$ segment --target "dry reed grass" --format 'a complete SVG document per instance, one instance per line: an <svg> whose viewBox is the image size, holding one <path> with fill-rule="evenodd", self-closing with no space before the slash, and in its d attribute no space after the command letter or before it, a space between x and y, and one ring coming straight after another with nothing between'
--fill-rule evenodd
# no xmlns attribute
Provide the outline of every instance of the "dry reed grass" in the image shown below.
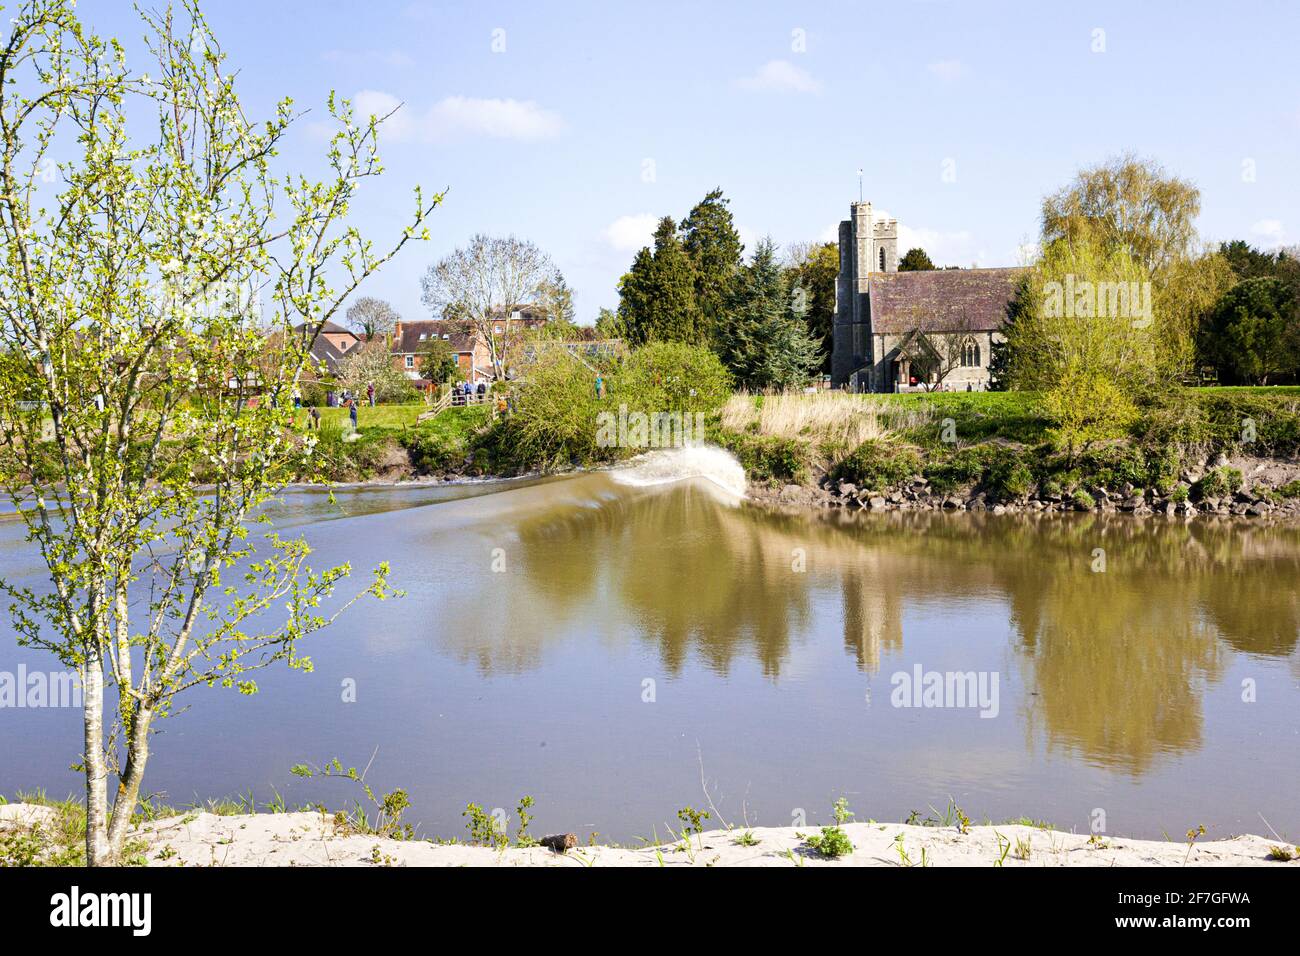
<svg viewBox="0 0 1300 956"><path fill-rule="evenodd" d="M753 395L741 392L732 396L721 411L721 423L724 428L740 432L749 431L786 438L809 438L828 445L851 449L868 440L888 437L892 431L928 423L934 415L928 405L911 404L903 405L877 396L855 395L843 392L820 392L813 394L787 393L764 394L760 404Z"/></svg>

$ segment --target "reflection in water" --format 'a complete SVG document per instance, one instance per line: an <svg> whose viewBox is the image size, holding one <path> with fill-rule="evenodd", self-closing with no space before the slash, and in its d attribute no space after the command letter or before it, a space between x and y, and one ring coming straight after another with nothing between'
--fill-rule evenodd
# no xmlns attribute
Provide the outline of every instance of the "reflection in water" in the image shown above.
<svg viewBox="0 0 1300 956"><path fill-rule="evenodd" d="M786 515L747 505L728 506L702 486L686 484L658 493L595 495L587 506L534 510L514 525L523 575L475 603L477 624L461 621L449 643L488 674L537 667L544 653L536 638L561 636L563 627L530 627L522 622L573 620L598 602L630 625L627 630L653 646L668 673L680 673L691 657L724 676L740 654L755 659L768 679L779 680L797 636L808 626L815 594L833 588L838 598L845 649L862 672L876 674L885 658L904 650L908 609L930 608L958 619L969 602L1000 602L1028 690L1022 703L1028 735L1042 728L1049 746L1138 774L1158 755L1196 749L1201 743L1205 686L1220 679L1228 650L1282 658L1295 652L1300 619L1294 583L1300 576L1300 530L1288 527L1134 519L1121 516L948 515L929 513ZM1104 551L1105 571L1094 571L1098 550Z"/></svg>
<svg viewBox="0 0 1300 956"><path fill-rule="evenodd" d="M289 495L272 511L277 527L301 529L322 567L349 560L359 570L389 561L405 599L357 606L312 643L313 674L268 670L256 698L198 694L158 739L151 787L179 801L257 789L260 801L282 792L290 803L334 799L338 794L286 780L288 766L322 753L360 760L382 747L373 770L376 789L407 788L424 835L463 836L465 802L508 807L523 792L537 796L540 828L588 826L621 841L647 834L679 805L699 805L702 760L724 814L784 825L791 807L822 808L844 793L861 815L894 820L953 796L974 816L1001 819L1026 813L1070 827L1087 827L1090 808L1105 805L1117 833L1154 837L1203 820L1219 835L1257 827L1259 813L1281 832L1296 829L1296 682L1300 679L1299 528L1262 524L1080 516L838 512L782 514L731 499L705 480L633 488L594 472L562 480L473 485ZM5 765L0 787L71 788L79 716L70 710L0 710ZM916 667L1000 674L999 718L985 720L973 711L891 708L890 677ZM17 528L0 525L0 577L39 586L37 563ZM9 644L0 671L49 666L48 659ZM1243 703L1240 681L1258 682L1258 703ZM653 707L641 695L647 676L658 683ZM339 700L343 681L359 689L355 704ZM1100 548L1106 571L1092 571Z"/></svg>

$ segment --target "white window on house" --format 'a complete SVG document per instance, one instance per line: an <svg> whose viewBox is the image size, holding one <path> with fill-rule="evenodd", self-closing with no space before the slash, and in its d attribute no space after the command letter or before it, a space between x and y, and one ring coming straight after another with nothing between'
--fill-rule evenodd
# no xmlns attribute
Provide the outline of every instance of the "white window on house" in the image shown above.
<svg viewBox="0 0 1300 956"><path fill-rule="evenodd" d="M414 368L414 355L408 353L405 357L405 366L408 370Z"/></svg>
<svg viewBox="0 0 1300 956"><path fill-rule="evenodd" d="M510 317L513 320L519 320L523 314L519 310L512 310Z"/></svg>
<svg viewBox="0 0 1300 956"><path fill-rule="evenodd" d="M419 336L419 340L422 341L426 340L427 336L427 333L426 333L421 332Z"/></svg>
<svg viewBox="0 0 1300 956"><path fill-rule="evenodd" d="M494 334L500 335L502 330L500 325L496 325L498 326L494 326Z"/></svg>

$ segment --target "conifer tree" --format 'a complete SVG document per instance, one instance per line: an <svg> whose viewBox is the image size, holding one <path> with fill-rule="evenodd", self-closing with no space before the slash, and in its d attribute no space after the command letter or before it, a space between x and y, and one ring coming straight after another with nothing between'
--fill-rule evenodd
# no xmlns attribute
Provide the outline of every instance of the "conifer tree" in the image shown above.
<svg viewBox="0 0 1300 956"><path fill-rule="evenodd" d="M721 188L714 188L690 212L681 225L682 243L695 269L695 298L701 333L710 338L715 336L734 292L742 266L743 246Z"/></svg>
<svg viewBox="0 0 1300 956"><path fill-rule="evenodd" d="M664 217L655 232L653 254L647 246L638 252L631 270L620 281L620 313L633 345L652 341L678 341L695 343L699 341L698 313L695 300L695 278L693 265L677 235L676 225L671 217Z"/></svg>
<svg viewBox="0 0 1300 956"><path fill-rule="evenodd" d="M818 343L809 333L803 319L792 312L788 281L776 258L776 247L770 239L764 239L758 245L749 264L742 269L728 314L728 320L717 343L723 360L739 384L751 389L803 387L821 361Z"/></svg>

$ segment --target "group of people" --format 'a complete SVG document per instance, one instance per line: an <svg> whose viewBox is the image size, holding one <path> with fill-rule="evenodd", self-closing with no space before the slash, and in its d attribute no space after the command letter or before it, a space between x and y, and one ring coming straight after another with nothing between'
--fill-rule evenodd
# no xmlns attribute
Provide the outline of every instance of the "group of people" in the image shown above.
<svg viewBox="0 0 1300 956"><path fill-rule="evenodd" d="M343 407L348 409L351 425L354 430L358 427L358 417L359 399L348 389L339 394L331 390L326 393L326 407ZM307 409L307 428L311 430L320 429L321 418L319 410L310 405ZM375 407L376 397L374 383L368 383L366 390L366 400L371 407ZM297 411L303 408L301 392L295 388L292 394L293 408Z"/></svg>
<svg viewBox="0 0 1300 956"><path fill-rule="evenodd" d="M359 402L359 398L346 388L340 395L330 390L326 394L326 406L331 407L355 407ZM374 407L376 403L376 391L373 383L368 383L366 387L366 399L369 406Z"/></svg>
<svg viewBox="0 0 1300 956"><path fill-rule="evenodd" d="M477 402L484 402L488 390L486 382L480 382L476 385L468 381L452 384L452 405L468 405L474 402L477 395Z"/></svg>

